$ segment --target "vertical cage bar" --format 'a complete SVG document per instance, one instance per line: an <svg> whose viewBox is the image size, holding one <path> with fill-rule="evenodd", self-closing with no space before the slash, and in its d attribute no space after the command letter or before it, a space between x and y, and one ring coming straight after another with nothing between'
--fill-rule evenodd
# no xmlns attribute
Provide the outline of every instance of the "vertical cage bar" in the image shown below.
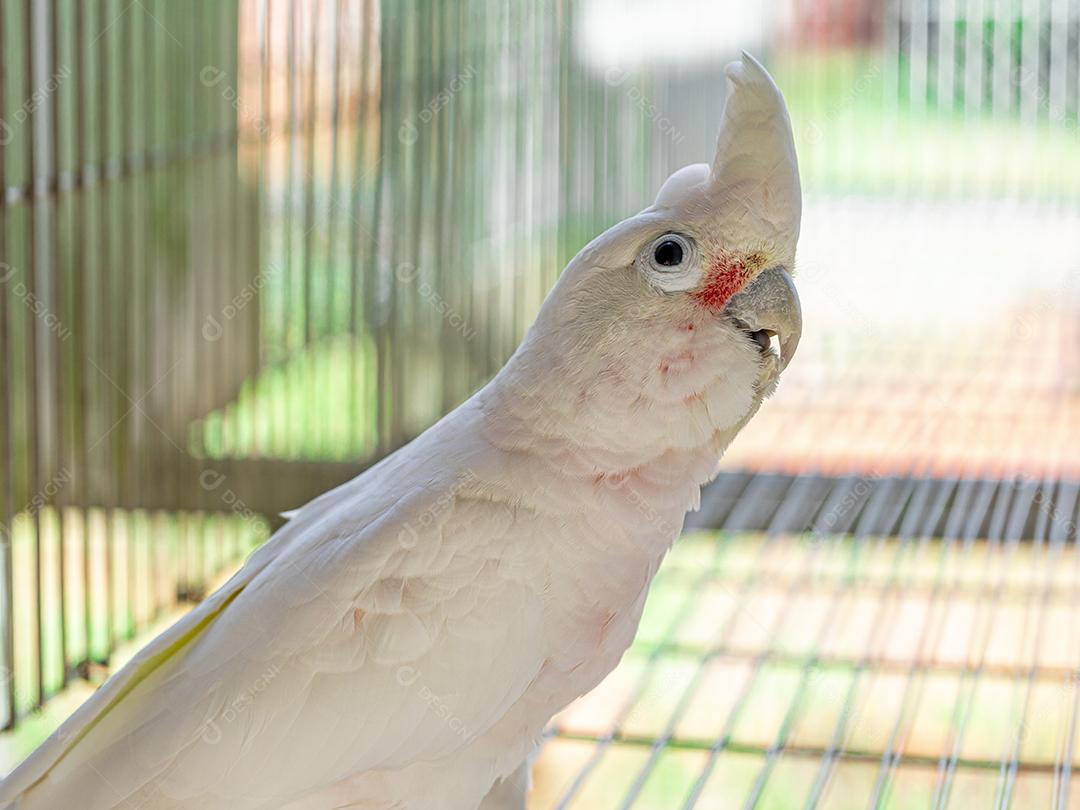
<svg viewBox="0 0 1080 810"><path fill-rule="evenodd" d="M83 353L90 342L88 323L89 303L87 299L86 277L92 271L86 255L89 247L88 215L90 194L86 182L88 123L87 109L89 94L86 37L87 17L85 3L74 1L72 26L74 74L77 82L73 94L73 176L78 185L73 201L72 243L80 248L73 250L73 275L72 294L74 302L73 345L73 378L75 395L73 408L75 444L74 461L77 471L75 497L80 517L82 569L82 609L84 648L79 670L82 677L89 677L89 663L94 659L93 606L93 579L91 529L92 523L89 517L90 438L93 421L90 401L89 370Z"/></svg>
<svg viewBox="0 0 1080 810"><path fill-rule="evenodd" d="M12 729L16 721L16 709L14 643L14 589L12 544L13 540L14 492L12 385L0 386L0 479L0 560L3 566L2 618L0 647L3 657L0 682L5 702L3 729ZM9 319L9 284L14 270L6 262L8 251L9 208L7 198L6 149L0 149L0 270L3 274L3 281L0 285L0 375L5 380L13 380L11 329ZM8 69L7 48L0 55L0 110L5 110ZM0 7L0 46L7 42L9 9Z"/></svg>
<svg viewBox="0 0 1080 810"><path fill-rule="evenodd" d="M27 353L26 388L27 394L26 410L28 443L27 460L27 492L33 551L35 591L35 627L36 667L34 676L32 708L39 708L44 703L46 663L44 649L45 611L43 593L45 582L41 545L42 537L41 507L37 500L41 495L40 464L42 459L40 426L42 409L37 375L39 351L38 321L30 317L25 330ZM38 300L39 294L36 242L39 195L38 177L36 169L36 145L39 116L31 112L27 119L28 128L23 133L25 140L25 174L29 197L26 206L24 282L29 300ZM34 94L36 41L34 27L34 0L25 0L23 8L23 46L26 99Z"/></svg>
<svg viewBox="0 0 1080 810"><path fill-rule="evenodd" d="M90 448L101 447L99 466L101 483L98 490L103 503L102 561L103 603L103 650L107 660L114 648L115 628L115 580L113 568L116 516L113 456L110 451L113 444L113 432L117 426L112 390L105 378L112 358L109 330L112 319L109 281L112 262L111 220L109 213L107 175L110 158L108 149L110 109L113 94L109 88L110 74L108 60L108 31L110 3L106 0L98 0L96 19L99 32L91 44L96 48L96 121L97 125L96 146L97 171L94 199L96 203L95 222L95 241L98 247L96 273L99 282L96 286L96 354L98 361L93 363L96 374L95 386L103 419L98 421L99 434Z"/></svg>
<svg viewBox="0 0 1080 810"><path fill-rule="evenodd" d="M54 311L63 322L67 317L64 292L67 258L63 253L62 213L69 202L54 179L59 177L63 164L61 157L61 139L63 114L60 89L56 88L50 94L51 157L44 182L50 202L47 235L50 239L49 260L50 273L49 291ZM65 411L67 407L67 389L64 378L64 354L65 338L54 332L50 356L51 390L51 474L56 486L63 486L69 475L66 451ZM59 690L67 686L70 672L68 652L67 601L67 546L69 522L64 503L67 497L54 497L57 565L57 600L55 611L58 628L57 650L60 673ZM47 6L49 33L49 82L54 82L61 72L59 26L60 0L53 0Z"/></svg>
<svg viewBox="0 0 1080 810"><path fill-rule="evenodd" d="M123 604L120 633L124 641L133 638L135 633L135 540L136 524L133 511L136 504L134 489L138 486L132 473L136 463L133 453L138 448L139 427L143 420L135 400L138 395L132 385L133 351L130 324L138 315L137 277L135 241L136 228L125 226L134 222L135 210L132 197L137 180L133 173L114 181L112 191L113 203L119 214L117 265L114 281L116 319L114 323L116 359L114 378L116 390L114 396L122 424L117 430L116 464L118 491L117 504L123 527L123 582L120 586ZM118 128L114 160L117 166L127 166L132 157L134 120L132 83L134 71L133 30L135 14L122 9L113 29L117 38L116 49L117 112Z"/></svg>

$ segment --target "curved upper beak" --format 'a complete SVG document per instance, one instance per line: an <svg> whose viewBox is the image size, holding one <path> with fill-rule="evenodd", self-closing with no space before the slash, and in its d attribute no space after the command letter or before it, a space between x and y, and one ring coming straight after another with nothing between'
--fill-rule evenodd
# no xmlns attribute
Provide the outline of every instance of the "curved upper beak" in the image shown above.
<svg viewBox="0 0 1080 810"><path fill-rule="evenodd" d="M785 369L796 351L801 336L802 324L801 307L797 291L791 277L785 269L778 266L764 270L726 304L725 311L741 322L752 331L765 330L776 335L780 346L780 370Z"/></svg>

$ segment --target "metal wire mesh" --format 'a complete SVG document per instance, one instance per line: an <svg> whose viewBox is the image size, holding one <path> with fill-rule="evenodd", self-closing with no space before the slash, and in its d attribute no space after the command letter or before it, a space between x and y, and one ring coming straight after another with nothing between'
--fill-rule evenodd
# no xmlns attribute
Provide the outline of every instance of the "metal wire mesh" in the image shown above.
<svg viewBox="0 0 1080 810"><path fill-rule="evenodd" d="M819 526L812 536L779 532L691 535L680 542L659 579L634 650L604 686L559 716L537 770L545 792L536 807L1072 807L1079 801L1071 788L1076 712L1078 567L1073 543L1078 486L1060 484L1064 512L1042 512L1034 543L1019 542L1020 517L1037 497L1037 486L958 480L946 486L889 479L873 483L850 533L836 534ZM827 515L859 485L854 479L820 503ZM800 479L792 480L788 504L804 500ZM760 492L772 485L765 475L745 485ZM945 517L948 525L939 539L928 533ZM978 526L988 517L992 529L984 540ZM884 517L885 533L865 531Z"/></svg>
<svg viewBox="0 0 1080 810"><path fill-rule="evenodd" d="M185 594L198 592L203 577L246 542L251 527L146 511L188 484L177 459L179 428L252 369L239 338L217 351L194 333L189 323L212 299L238 290L254 258L244 231L236 166L237 127L228 104L172 80L200 58L235 65L236 10L223 5L193 5L188 10L157 2L129 15L119 3L7 3L0 12L2 143L0 150L0 260L0 354L3 365L0 423L4 446L0 491L4 571L3 717L7 726L97 664L106 662L118 639L130 638ZM240 319L228 329L234 339L253 326L250 319ZM217 542L208 550L194 535L209 530Z"/></svg>

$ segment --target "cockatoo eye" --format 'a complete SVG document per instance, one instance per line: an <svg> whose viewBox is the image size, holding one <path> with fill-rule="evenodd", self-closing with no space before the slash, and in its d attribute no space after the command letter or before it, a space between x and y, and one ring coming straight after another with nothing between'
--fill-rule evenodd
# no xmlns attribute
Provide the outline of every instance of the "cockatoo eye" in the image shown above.
<svg viewBox="0 0 1080 810"><path fill-rule="evenodd" d="M684 252L679 242L671 239L666 239L658 245L654 251L654 260L659 265L667 267L676 266L680 264L683 258Z"/></svg>
<svg viewBox="0 0 1080 810"><path fill-rule="evenodd" d="M690 242L683 236L673 233L667 233L654 241L651 250L651 263L654 269L660 272L668 271L682 267L690 259L692 248Z"/></svg>
<svg viewBox="0 0 1080 810"><path fill-rule="evenodd" d="M637 260L638 265L654 288L664 292L673 293L685 291L693 288L697 282L698 257L694 241L689 237L673 232L668 232L650 241L643 246Z"/></svg>

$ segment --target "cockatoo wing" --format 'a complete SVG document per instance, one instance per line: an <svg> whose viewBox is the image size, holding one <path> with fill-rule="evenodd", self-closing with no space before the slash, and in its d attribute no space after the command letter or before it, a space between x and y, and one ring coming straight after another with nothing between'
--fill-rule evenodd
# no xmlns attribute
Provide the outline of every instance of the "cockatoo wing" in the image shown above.
<svg viewBox="0 0 1080 810"><path fill-rule="evenodd" d="M92 726L115 706L148 675L174 657L182 654L192 640L198 636L257 572L250 561L247 566L197 607L149 643L77 709L60 727L0 784L0 806L8 807L48 773L66 753L74 749Z"/></svg>
<svg viewBox="0 0 1080 810"><path fill-rule="evenodd" d="M543 576L512 551L514 509L474 493L460 480L401 489L392 468L377 479L379 493L360 499L364 476L310 503L220 591L150 645L104 687L4 785L1 800L11 800L31 786L18 808L145 806L181 801L200 807L274 807L309 790L358 773L448 756L499 720L539 673Z"/></svg>

